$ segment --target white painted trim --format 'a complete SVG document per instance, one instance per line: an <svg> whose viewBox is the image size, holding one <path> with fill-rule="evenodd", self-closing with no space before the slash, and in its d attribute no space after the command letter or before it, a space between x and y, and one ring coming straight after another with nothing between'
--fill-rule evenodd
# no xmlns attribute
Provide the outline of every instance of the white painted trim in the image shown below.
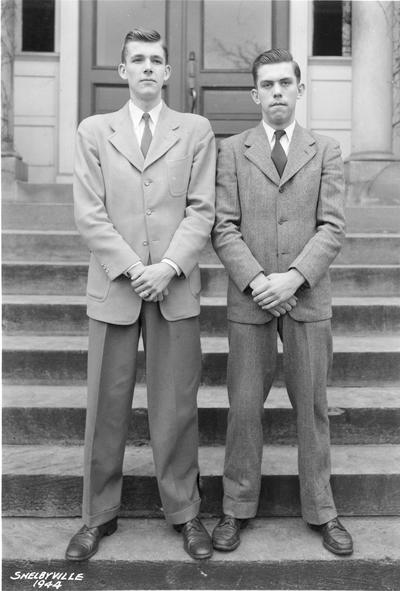
<svg viewBox="0 0 400 591"><path fill-rule="evenodd" d="M66 176L72 180L74 139L78 121L79 79L79 0L56 0L59 5L59 12L60 34L59 39L60 61L58 115L59 125L57 171L56 182L65 182Z"/></svg>
<svg viewBox="0 0 400 591"><path fill-rule="evenodd" d="M294 58L299 64L302 74L302 79L306 86L306 93L305 97L301 98L298 103L296 109L296 118L300 125L308 127L308 103L307 92L308 70L309 46L310 22L309 15L311 0L290 0L290 6L289 29L289 46Z"/></svg>

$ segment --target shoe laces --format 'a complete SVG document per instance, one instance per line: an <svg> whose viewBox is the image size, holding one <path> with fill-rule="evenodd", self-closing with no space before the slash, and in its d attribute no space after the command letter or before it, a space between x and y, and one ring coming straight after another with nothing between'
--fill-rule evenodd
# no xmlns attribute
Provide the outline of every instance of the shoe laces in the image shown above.
<svg viewBox="0 0 400 591"><path fill-rule="evenodd" d="M344 527L341 523L337 518L334 518L326 524L326 528L331 531L332 530L337 529L341 531L346 531Z"/></svg>
<svg viewBox="0 0 400 591"><path fill-rule="evenodd" d="M229 515L224 515L219 524L220 527L228 527L236 530L237 524L238 519L234 517Z"/></svg>
<svg viewBox="0 0 400 591"><path fill-rule="evenodd" d="M197 532L203 531L203 528L200 519L197 517L193 519L186 522L185 526L184 526L188 533L192 532L193 531L199 531Z"/></svg>

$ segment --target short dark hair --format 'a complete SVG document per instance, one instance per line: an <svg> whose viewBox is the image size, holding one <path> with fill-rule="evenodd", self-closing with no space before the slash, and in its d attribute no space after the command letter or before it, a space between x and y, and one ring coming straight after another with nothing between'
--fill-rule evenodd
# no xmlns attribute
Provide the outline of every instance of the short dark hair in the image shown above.
<svg viewBox="0 0 400 591"><path fill-rule="evenodd" d="M298 83L300 83L301 77L301 73L300 68L297 62L293 58L292 54L288 50L284 49L270 49L262 53L254 60L252 68L252 73L255 86L257 86L258 71L261 66L266 64L286 62L291 62L293 65L295 75Z"/></svg>
<svg viewBox="0 0 400 591"><path fill-rule="evenodd" d="M147 42L151 43L155 43L160 42L164 51L166 64L168 62L168 50L160 33L155 30L146 29L138 27L130 31L126 34L121 54L121 63L125 63L126 58L127 44L133 41Z"/></svg>

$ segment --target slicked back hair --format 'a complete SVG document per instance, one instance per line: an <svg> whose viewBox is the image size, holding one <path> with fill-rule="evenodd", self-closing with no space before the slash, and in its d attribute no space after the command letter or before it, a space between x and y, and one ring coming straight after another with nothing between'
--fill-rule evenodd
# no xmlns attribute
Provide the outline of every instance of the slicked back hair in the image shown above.
<svg viewBox="0 0 400 591"><path fill-rule="evenodd" d="M130 31L126 34L121 54L121 63L125 63L126 59L127 44L133 41L139 42L143 42L154 43L160 42L164 51L165 59L166 64L168 64L168 50L161 35L155 30L146 29L138 27Z"/></svg>
<svg viewBox="0 0 400 591"><path fill-rule="evenodd" d="M301 78L301 73L300 68L297 62L293 58L292 54L288 50L284 49L271 49L262 53L254 60L252 68L252 73L255 87L257 87L258 70L262 66L268 64L276 63L289 62L293 64L294 73L299 85Z"/></svg>

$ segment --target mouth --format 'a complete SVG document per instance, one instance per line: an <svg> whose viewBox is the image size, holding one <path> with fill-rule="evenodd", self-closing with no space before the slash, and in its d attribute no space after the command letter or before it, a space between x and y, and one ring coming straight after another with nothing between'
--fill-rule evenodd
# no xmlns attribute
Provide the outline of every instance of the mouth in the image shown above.
<svg viewBox="0 0 400 591"><path fill-rule="evenodd" d="M156 80L152 79L141 79L141 82L151 82L156 83Z"/></svg>
<svg viewBox="0 0 400 591"><path fill-rule="evenodd" d="M284 103L275 103L271 104L271 107L284 107L288 106Z"/></svg>

